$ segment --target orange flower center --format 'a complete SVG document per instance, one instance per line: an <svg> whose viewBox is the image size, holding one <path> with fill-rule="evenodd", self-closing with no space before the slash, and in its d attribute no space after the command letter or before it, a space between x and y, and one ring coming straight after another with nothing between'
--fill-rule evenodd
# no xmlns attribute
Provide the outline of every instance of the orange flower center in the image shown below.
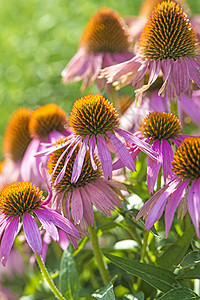
<svg viewBox="0 0 200 300"><path fill-rule="evenodd" d="M118 125L119 121L119 117L116 110L113 106L109 101L104 99L101 95L97 94L93 95L88 95L81 98L75 101L71 114L70 119L70 125L73 129L76 134L84 137L88 135L96 135L99 133L102 135L106 135L106 131L111 131Z"/></svg>
<svg viewBox="0 0 200 300"><path fill-rule="evenodd" d="M82 35L80 42L80 47L84 47L88 53L106 52L117 53L126 52L130 47L131 42L129 34L128 34L126 25L123 19L117 13L112 10L108 8L102 8L96 12L90 20L85 29Z"/></svg>
<svg viewBox="0 0 200 300"><path fill-rule="evenodd" d="M181 176L186 179L187 178L191 179L192 180L200 178L200 137L190 137L183 140L185 141L181 143L180 148L178 148L175 154L172 162L174 174Z"/></svg>
<svg viewBox="0 0 200 300"><path fill-rule="evenodd" d="M36 188L32 183L28 182L17 182L10 185L8 185L1 191L0 198L0 211L4 213L5 215L10 216L18 215L21 216L26 212L29 212L34 209L39 207L44 199L43 192L38 189L40 188Z"/></svg>
<svg viewBox="0 0 200 300"><path fill-rule="evenodd" d="M153 112L148 114L148 115L140 125L140 128L144 136L151 137L149 138L156 139L160 139L158 140L164 139L168 139L173 138L177 135L181 133L181 125L177 117L169 113Z"/></svg>
<svg viewBox="0 0 200 300"><path fill-rule="evenodd" d="M32 113L29 126L29 129L32 137L47 138L48 135L53 131L57 131L62 133L68 127L67 114L59 107L55 104L47 104L37 109Z"/></svg>
<svg viewBox="0 0 200 300"><path fill-rule="evenodd" d="M179 5L171 1L165 1L160 4L154 9L152 14L149 18L144 28L138 43L138 50L145 58L155 60L173 59L176 60L181 57L195 57L199 52L199 46L196 34L187 17L187 16Z"/></svg>
<svg viewBox="0 0 200 300"><path fill-rule="evenodd" d="M29 124L31 112L28 108L20 108L12 115L10 121L7 126L4 136L3 141L3 154L5 158L9 158L15 161L21 160L31 140L31 138L28 127L29 127Z"/></svg>
<svg viewBox="0 0 200 300"><path fill-rule="evenodd" d="M81 174L77 182L75 183L71 183L71 179L73 167L79 148L79 147L76 148L71 157L67 165L67 167L64 176L60 182L56 185L54 185L55 180L59 174L63 167L67 156L72 147L73 146L71 146L66 153L59 164L52 178L52 181L54 189L59 192L72 190L78 187L84 187L87 183L94 182L98 179L102 177L102 173L101 166L99 160L95 157L94 156L94 160L97 166L97 170L94 170L91 163L89 152L87 150L85 157L83 165ZM66 147L57 150L50 154L49 160L47 168L48 168L49 174L52 174L57 162L59 158L66 149ZM61 138L55 143L58 145L62 144L61 145L67 141L67 138Z"/></svg>

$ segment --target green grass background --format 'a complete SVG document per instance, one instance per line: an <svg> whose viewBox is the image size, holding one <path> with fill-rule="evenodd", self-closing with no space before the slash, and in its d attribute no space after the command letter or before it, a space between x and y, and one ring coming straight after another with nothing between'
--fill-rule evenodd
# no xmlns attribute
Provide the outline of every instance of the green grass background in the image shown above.
<svg viewBox="0 0 200 300"><path fill-rule="evenodd" d="M97 9L103 6L110 7L119 12L122 16L133 15L137 15L142 0L121 0L123 1L111 0L107 1L101 0L94 0L90 1L84 0L8 0L0 0L0 91L0 146L1 144L3 132L12 112L17 108L21 106L26 106L33 108L52 102L56 103L69 113L74 101L84 94L80 90L80 83L73 83L69 85L65 85L61 83L61 71L76 52L79 40L82 32L89 19ZM200 0L193 0L188 2L193 13L200 14ZM89 88L85 93L92 91Z"/></svg>

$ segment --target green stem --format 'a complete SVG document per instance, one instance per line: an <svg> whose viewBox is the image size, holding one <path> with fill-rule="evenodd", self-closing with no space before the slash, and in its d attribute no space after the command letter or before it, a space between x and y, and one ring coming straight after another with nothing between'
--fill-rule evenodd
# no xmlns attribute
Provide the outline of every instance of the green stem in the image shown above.
<svg viewBox="0 0 200 300"><path fill-rule="evenodd" d="M171 113L177 117L179 119L178 104L178 100L175 102L172 100L170 104L170 109Z"/></svg>
<svg viewBox="0 0 200 300"><path fill-rule="evenodd" d="M160 168L157 179L157 191L161 188L161 184L162 172L162 168Z"/></svg>
<svg viewBox="0 0 200 300"><path fill-rule="evenodd" d="M141 251L141 255L140 262L142 262L143 264L144 260L144 259L146 255L146 250L148 242L149 232L150 231L145 231L144 234L144 238L142 247ZM141 278L138 278L137 287L138 291L140 290L141 282L142 281Z"/></svg>
<svg viewBox="0 0 200 300"><path fill-rule="evenodd" d="M62 295L58 290L54 284L47 270L41 257L42 256L40 256L35 253L35 256L39 266L44 278L45 278L51 290L56 297L57 299L62 300L66 300L66 298L62 296Z"/></svg>
<svg viewBox="0 0 200 300"><path fill-rule="evenodd" d="M96 259L99 270L104 283L105 284L107 284L109 280L109 275L104 262L103 259L102 254L100 250L97 234L95 223L93 227L91 225L89 228L90 237L93 249L93 253L95 258Z"/></svg>

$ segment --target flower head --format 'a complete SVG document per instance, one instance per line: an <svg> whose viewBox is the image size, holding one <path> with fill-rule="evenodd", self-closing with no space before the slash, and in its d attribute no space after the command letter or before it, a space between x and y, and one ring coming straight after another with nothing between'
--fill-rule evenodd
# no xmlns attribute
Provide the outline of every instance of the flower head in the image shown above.
<svg viewBox="0 0 200 300"><path fill-rule="evenodd" d="M99 156L105 179L112 178L112 160L109 148L107 147L112 147L112 150L118 154L126 167L132 170L135 170L134 162L130 155L128 150L124 143L120 140L122 138L135 145L154 159L155 159L155 152L151 150L151 147L132 134L119 128L118 127L119 117L116 110L110 102L98 94L93 95L87 95L77 100L74 104L70 118L70 124L73 131L74 131L75 137L68 140L63 144L63 147L68 146L69 147L73 146L70 151L64 165L65 170L70 157L75 150L77 146L81 144L80 148L76 157L75 164L74 162L71 181L75 183L80 176L87 148L89 147L89 153L94 171L97 167L94 158L95 147L97 147ZM57 150L58 146L54 146L40 153L49 153L55 150ZM63 175L63 171L61 171L58 176L59 180L61 180ZM122 136L119 138L116 136L118 135Z"/></svg>
<svg viewBox="0 0 200 300"><path fill-rule="evenodd" d="M91 83L96 80L97 77L101 68L115 64L124 61L133 57L131 50L131 42L132 40L128 32L126 24L119 14L108 8L101 8L91 18L83 32L80 42L78 52L63 71L62 74L63 83L68 83L73 80L77 81L83 79L82 89L84 89ZM100 89L104 86L104 82L98 79L97 84Z"/></svg>
<svg viewBox="0 0 200 300"><path fill-rule="evenodd" d="M33 138L27 149L22 161L21 168L21 172L22 180L32 181L35 184L40 186L43 180L39 171L39 165L41 161L41 158L35 158L34 155L36 152L41 150L45 148L44 142L49 143L53 142L59 138L70 134L68 127L68 121L67 114L59 107L55 104L51 103L40 107L33 111L30 118L29 127L30 134ZM42 161L45 166L48 158L44 159L43 157Z"/></svg>
<svg viewBox="0 0 200 300"><path fill-rule="evenodd" d="M199 68L200 64L199 55L199 44L195 32L182 8L177 4L171 1L164 1L154 9L145 26L139 40L137 50L137 55L131 60L112 67L104 69L101 74L107 78L108 82L120 87L130 83L138 88L136 92L137 97L151 86L162 72L164 78L164 82L159 90L159 94L163 95L167 92L168 99L176 101L182 93L190 97L192 93L192 79L200 87L200 79ZM147 84L143 85L145 72L149 72L149 80Z"/></svg>
<svg viewBox="0 0 200 300"><path fill-rule="evenodd" d="M100 211L104 213L106 216L111 215L110 210L114 210L115 206L120 207L122 206L119 200L121 196L120 189L127 189L123 185L112 180L104 181L100 162L94 154L93 162L97 165L94 171L90 158L89 150L86 151L80 176L76 182L71 182L71 179L73 171L73 166L77 156L79 148L79 146L74 150L65 168L65 162L73 146L74 145L65 146L51 153L49 157L48 170L51 175L51 183L55 196L53 200L53 205L58 209L65 212L66 216L76 224L82 232L86 232L88 226L93 225L94 218L92 204ZM56 142L57 146L64 145L66 144L66 139L61 139ZM60 181L58 180L59 174L63 171L63 176Z"/></svg>
<svg viewBox="0 0 200 300"><path fill-rule="evenodd" d="M80 237L77 231L71 223L57 212L47 207L46 205L49 200L45 200L43 193L30 182L17 182L5 187L0 194L0 210L1 214L0 221L0 233L3 234L1 245L1 260L3 265L5 265L7 260L16 236L19 231L22 224L23 223L24 234L30 247L39 255L42 251L41 235L34 217L37 217L45 229L54 240L58 240L58 232L56 226L57 226L66 232L76 247L76 243L73 236Z"/></svg>
<svg viewBox="0 0 200 300"><path fill-rule="evenodd" d="M6 159L10 159L16 162L21 160L27 148L31 141L31 137L29 131L29 124L31 113L31 111L27 108L20 108L13 113L7 126L4 134L2 150L3 151L3 155Z"/></svg>
<svg viewBox="0 0 200 300"><path fill-rule="evenodd" d="M143 216L146 221L146 229L151 228L156 221L161 217L166 205L165 216L166 231L165 235L166 237L171 226L176 209L178 206L178 216L183 218L187 210L188 210L195 227L198 238L200 237L199 227L200 221L200 196L199 192L200 184L200 137L187 137L181 144L174 155L172 163L173 167L173 176L170 182L162 188L152 197L146 202L138 214L137 219Z"/></svg>
<svg viewBox="0 0 200 300"><path fill-rule="evenodd" d="M163 170L164 180L166 184L172 177L172 166L171 162L173 158L174 153L172 147L174 143L178 147L183 140L185 139L186 135L181 135L182 128L180 123L176 116L169 113L157 112L150 112L144 119L140 124L140 131L139 129L138 134L145 142L149 142L152 146L153 150L158 153L159 159L156 161L149 157L148 156L147 171L147 183L150 193L152 193L157 179L158 173L162 165ZM138 154L134 146L130 151L133 158ZM119 160L114 165L114 169L122 167Z"/></svg>

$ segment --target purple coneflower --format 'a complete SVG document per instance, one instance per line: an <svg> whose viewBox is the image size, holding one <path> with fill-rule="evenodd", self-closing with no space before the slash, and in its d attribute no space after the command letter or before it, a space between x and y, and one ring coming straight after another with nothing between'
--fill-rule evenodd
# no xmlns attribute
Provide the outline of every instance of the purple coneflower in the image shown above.
<svg viewBox="0 0 200 300"><path fill-rule="evenodd" d="M92 203L100 212L102 212L107 216L112 216L110 211L115 209L115 207L121 207L122 205L119 199L122 195L120 189L126 190L125 186L117 181L111 180L106 181L104 180L101 167L100 162L94 154L93 161L91 163L89 151L87 150L84 156L82 170L76 183L71 181L74 163L76 160L80 146L76 147L76 148L71 155L62 178L58 183L57 180L58 176L63 169L66 159L74 146L65 146L67 138L63 138L56 142L58 146L61 145L61 148L51 153L49 157L48 170L52 177L51 182L54 196L52 206L61 211L71 220L74 222L80 232L86 233L88 226L93 225L94 219ZM95 164L96 168L94 169L92 164Z"/></svg>
<svg viewBox="0 0 200 300"><path fill-rule="evenodd" d="M153 160L148 156L147 171L147 184L149 189L149 193L153 193L153 190L157 179L158 173L162 165L165 184L171 179L172 173L172 166L171 162L174 154L172 148L173 143L179 148L180 144L188 135L181 135L182 130L181 125L177 117L169 113L157 112L150 112L147 116L140 124L140 131L137 132L138 136L146 142L152 143L152 149L157 152L159 157L158 161ZM135 146L129 150L134 160L139 151ZM121 168L123 163L119 160L114 165L114 169Z"/></svg>
<svg viewBox="0 0 200 300"><path fill-rule="evenodd" d="M2 152L4 159L1 163L0 170L0 190L8 184L21 180L20 169L23 157L25 152L26 152L27 148L31 141L31 137L29 131L29 124L31 112L28 108L23 107L16 110L12 115L9 121L4 134L3 139L2 148Z"/></svg>
<svg viewBox="0 0 200 300"><path fill-rule="evenodd" d="M47 206L50 198L45 199L42 192L31 183L21 181L23 182L17 182L7 186L3 189L0 195L0 236L2 236L0 252L1 250L1 263L5 266L16 236L20 229L23 223L24 234L29 245L36 254L40 255L42 252L42 248L41 235L36 222L35 219L36 216L42 225L54 241L58 240L58 231L56 226L65 231L72 242L75 248L77 248L77 243L74 237L78 238L79 235L76 229L71 223L71 222L55 211Z"/></svg>
<svg viewBox="0 0 200 300"><path fill-rule="evenodd" d="M47 163L48 157L42 159L34 156L35 153L45 148L48 144L54 142L61 137L69 135L67 114L59 107L55 104L51 103L40 107L33 111L30 118L29 125L29 129L31 137L33 138L26 151L23 158L21 165L21 174L22 180L34 182L33 183L38 186L42 186L43 181L44 181L39 171L39 166L42 160L44 167Z"/></svg>
<svg viewBox="0 0 200 300"><path fill-rule="evenodd" d="M137 50L137 55L132 59L126 62L110 67L106 68L101 72L101 76L105 76L108 82L119 87L129 84L137 87L136 94L138 97L153 84L161 73L164 75L164 82L160 88L159 92L163 97L166 93L169 100L177 101L182 93L191 98L192 94L192 80L200 87L200 74L199 70L200 66L199 45L196 34L187 17L178 4L171 1L164 1L156 7L147 22L139 39ZM149 78L148 83L144 85L144 76L149 71Z"/></svg>
<svg viewBox="0 0 200 300"><path fill-rule="evenodd" d="M97 79L98 76L101 69L130 59L134 56L131 50L131 44L132 40L128 32L126 24L119 14L108 8L102 8L96 12L90 20L85 29L82 35L79 46L79 50L62 72L62 79L64 83L68 83L72 81L76 81L83 80L82 90L83 90L90 84L96 80L99 90L103 88L105 84L104 79Z"/></svg>
<svg viewBox="0 0 200 300"><path fill-rule="evenodd" d="M195 227L198 238L200 238L199 226L200 220L200 195L199 191L200 187L200 137L190 137L185 139L177 150L172 161L173 169L173 176L170 182L159 190L156 194L147 201L139 212L136 219L138 220L142 216L146 221L145 228L148 230L153 226L155 222L159 220L166 205L165 214L165 222L166 228L165 237L166 237L171 227L175 212L178 206L178 217L183 218L185 214L188 210Z"/></svg>
<svg viewBox="0 0 200 300"><path fill-rule="evenodd" d="M57 174L58 176L56 180L57 184L62 179L69 159L76 147L81 144L81 146L76 157L73 169L71 180L72 182L76 182L80 176L87 148L89 147L90 158L94 169L97 168L93 158L96 146L97 148L105 179L112 178L112 158L107 143L110 142L110 146L119 156L126 167L135 172L135 167L134 162L127 148L120 139L122 138L136 146L149 155L152 159L156 159L156 153L152 150L150 145L142 141L137 137L127 131L123 130L118 127L119 121L119 117L116 110L110 102L98 94L94 95L87 95L75 101L70 118L70 125L75 135L75 137L68 140L59 147L63 147L68 146L65 151L67 152L69 147L73 146L70 151L63 166L63 169ZM57 149L59 145L56 145L40 153L44 153L48 154ZM55 169L58 167L55 164ZM116 134L120 136L119 139Z"/></svg>

